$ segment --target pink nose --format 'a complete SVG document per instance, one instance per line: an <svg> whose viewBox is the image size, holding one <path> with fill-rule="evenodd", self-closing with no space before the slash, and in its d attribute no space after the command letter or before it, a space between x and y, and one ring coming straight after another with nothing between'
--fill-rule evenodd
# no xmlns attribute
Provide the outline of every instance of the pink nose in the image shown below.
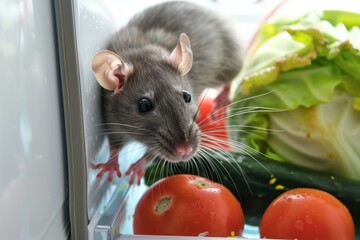
<svg viewBox="0 0 360 240"><path fill-rule="evenodd" d="M186 143L179 143L175 145L175 147L176 151L179 156L185 156L189 155L192 151L193 150L190 144Z"/></svg>

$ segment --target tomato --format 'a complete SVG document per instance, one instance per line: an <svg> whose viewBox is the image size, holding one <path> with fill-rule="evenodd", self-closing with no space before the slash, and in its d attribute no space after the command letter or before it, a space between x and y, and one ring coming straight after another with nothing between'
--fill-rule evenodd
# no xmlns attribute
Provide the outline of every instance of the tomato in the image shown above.
<svg viewBox="0 0 360 240"><path fill-rule="evenodd" d="M214 89L206 89L203 93L198 99L198 103L199 110L196 121L200 128L203 134L202 140L202 144L208 147L216 148L220 148L226 150L231 150L229 142L229 138L228 131L226 125L226 112L227 110L225 106L217 107L217 98L222 90Z"/></svg>
<svg viewBox="0 0 360 240"><path fill-rule="evenodd" d="M168 177L160 180L154 184L147 190L139 201L135 209L133 226L135 234L158 235L199 236L197 235L207 232L207 236L226 237L235 234L241 234L244 227L244 215L240 204L231 192L222 185L205 178L194 175L180 174Z"/></svg>
<svg viewBox="0 0 360 240"><path fill-rule="evenodd" d="M313 239L321 239L328 240L337 239L352 240L355 236L354 222L347 208L336 198L327 192L315 189L305 188L297 188L286 192L277 197L267 208L261 220L259 228L261 237L271 238L292 239L304 239L308 240Z"/></svg>

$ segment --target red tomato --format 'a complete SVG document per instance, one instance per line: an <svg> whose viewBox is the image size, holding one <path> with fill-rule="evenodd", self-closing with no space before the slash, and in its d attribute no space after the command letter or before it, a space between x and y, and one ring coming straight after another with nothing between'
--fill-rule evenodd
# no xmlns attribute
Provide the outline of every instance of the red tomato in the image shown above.
<svg viewBox="0 0 360 240"><path fill-rule="evenodd" d="M222 92L217 89L206 89L203 93L198 99L198 103L199 110L196 121L204 135L202 139L202 144L208 147L216 148L220 148L226 150L232 150L231 146L230 148L228 131L226 125L226 112L227 110L225 106L218 107L216 102L218 95Z"/></svg>
<svg viewBox="0 0 360 240"><path fill-rule="evenodd" d="M306 188L300 188L286 191L278 197L269 205L264 214L260 223L260 233L261 237L272 238L308 240L313 239L322 240L320 239L328 240L337 239L352 240L355 236L354 222L347 208L336 198L330 194L321 190Z"/></svg>
<svg viewBox="0 0 360 240"><path fill-rule="evenodd" d="M211 236L226 237L235 234L241 234L244 227L244 215L240 204L231 192L222 185L205 178L194 175L178 174L158 181L149 188L142 197L136 207L134 215L134 221L133 225L135 234L158 235L199 236L197 235L207 232L207 236Z"/></svg>

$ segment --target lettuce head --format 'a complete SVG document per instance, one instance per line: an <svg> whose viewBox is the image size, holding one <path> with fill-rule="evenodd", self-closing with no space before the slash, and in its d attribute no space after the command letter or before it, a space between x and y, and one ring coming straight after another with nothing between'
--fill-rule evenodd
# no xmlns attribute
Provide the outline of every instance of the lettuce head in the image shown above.
<svg viewBox="0 0 360 240"><path fill-rule="evenodd" d="M290 162L311 168L325 171L360 180L360 14L350 12L331 10L311 11L301 17L293 18L283 18L264 23L259 30L250 51L245 60L243 69L232 85L231 91L232 103L229 109L229 126L235 126L241 130L231 132L233 138L246 144L256 150L271 157L276 160Z"/></svg>

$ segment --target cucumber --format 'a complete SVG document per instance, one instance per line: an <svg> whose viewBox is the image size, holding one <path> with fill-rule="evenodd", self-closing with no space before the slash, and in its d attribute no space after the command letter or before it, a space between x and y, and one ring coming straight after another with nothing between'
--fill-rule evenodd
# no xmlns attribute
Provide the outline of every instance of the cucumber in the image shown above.
<svg viewBox="0 0 360 240"><path fill-rule="evenodd" d="M349 210L354 220L357 230L360 231L360 182L342 177L319 171L314 170L288 163L269 159L263 156L250 156L237 153L226 153L227 160L223 160L225 155L221 156L216 155L195 159L193 163L173 164L174 165L167 164L165 168L159 166L164 166L164 162L155 162L146 169L145 176L145 184L150 185L161 178L175 174L195 174L206 177L227 187L241 203L245 216L246 223L252 225L258 225L263 214L268 205L278 196L282 193L293 188L304 187L314 188L323 190L337 197Z"/></svg>

